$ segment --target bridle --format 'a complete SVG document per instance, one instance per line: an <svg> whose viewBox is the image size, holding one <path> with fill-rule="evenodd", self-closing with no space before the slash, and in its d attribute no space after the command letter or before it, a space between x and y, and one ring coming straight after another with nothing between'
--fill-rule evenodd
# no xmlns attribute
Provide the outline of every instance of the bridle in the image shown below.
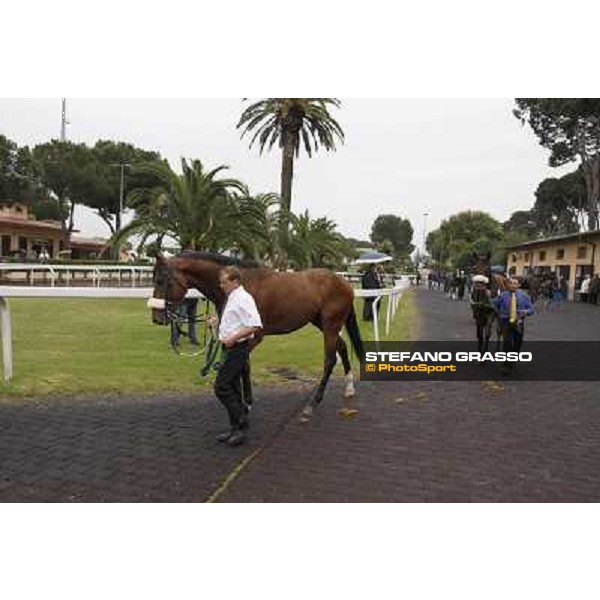
<svg viewBox="0 0 600 600"><path fill-rule="evenodd" d="M163 298L151 298L148 302L148 307L160 310L164 310L166 322L170 327L171 332L170 339L171 346L176 355L192 358L205 354L205 362L200 371L200 376L205 377L214 368L218 368L218 363L215 363L220 347L218 342L216 329L209 324L210 308L208 299L206 299L206 309L203 315L193 317L183 316L177 311L177 304L171 298L172 283L176 283L185 290L189 289L187 281L177 274L170 264L166 263L166 272L162 286ZM176 341L181 335L189 337L189 323L204 323L205 327L202 334L203 342L195 352L183 352Z"/></svg>

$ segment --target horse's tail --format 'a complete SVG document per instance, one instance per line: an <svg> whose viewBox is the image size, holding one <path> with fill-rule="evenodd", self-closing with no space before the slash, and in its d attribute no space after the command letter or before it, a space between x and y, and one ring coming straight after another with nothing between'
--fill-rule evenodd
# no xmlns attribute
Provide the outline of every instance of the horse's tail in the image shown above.
<svg viewBox="0 0 600 600"><path fill-rule="evenodd" d="M363 343L357 321L354 306L351 306L350 311L346 319L346 328L354 351L361 362L364 358L364 352Z"/></svg>

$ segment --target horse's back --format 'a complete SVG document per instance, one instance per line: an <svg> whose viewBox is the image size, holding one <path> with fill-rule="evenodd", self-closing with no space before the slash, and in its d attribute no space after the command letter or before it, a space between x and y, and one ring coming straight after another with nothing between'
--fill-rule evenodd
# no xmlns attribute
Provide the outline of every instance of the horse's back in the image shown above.
<svg viewBox="0 0 600 600"><path fill-rule="evenodd" d="M265 333L284 333L298 329L309 323L320 323L323 319L334 318L345 319L352 305L354 295L352 286L348 282L327 269L309 269L291 273L286 272L266 271L249 275L245 285L255 299L265 327Z"/></svg>

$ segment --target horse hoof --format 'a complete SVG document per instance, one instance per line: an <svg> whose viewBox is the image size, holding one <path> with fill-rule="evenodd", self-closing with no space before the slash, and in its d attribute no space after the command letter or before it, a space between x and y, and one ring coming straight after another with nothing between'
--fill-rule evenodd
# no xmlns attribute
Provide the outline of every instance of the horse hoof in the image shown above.
<svg viewBox="0 0 600 600"><path fill-rule="evenodd" d="M346 389L344 392L343 397L346 398L352 398L354 397L356 393L354 389Z"/></svg>
<svg viewBox="0 0 600 600"><path fill-rule="evenodd" d="M300 420L302 422L307 422L312 418L314 410L312 406L310 405L306 405L308 406L305 406L301 413Z"/></svg>

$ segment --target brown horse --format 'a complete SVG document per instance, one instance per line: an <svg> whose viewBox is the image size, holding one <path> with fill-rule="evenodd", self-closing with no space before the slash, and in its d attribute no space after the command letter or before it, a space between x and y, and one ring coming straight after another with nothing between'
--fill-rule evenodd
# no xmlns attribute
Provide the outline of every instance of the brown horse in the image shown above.
<svg viewBox="0 0 600 600"><path fill-rule="evenodd" d="M362 361L363 347L353 306L354 292L350 284L330 271L323 269L310 269L294 273L278 272L260 265L253 261L241 261L218 254L188 251L169 259L158 256L154 272L154 298L163 300L167 305L179 302L185 295L187 289L195 288L217 307L217 312L221 315L227 298L219 286L219 272L224 266L233 265L240 267L243 287L254 297L263 325L262 331L253 341L251 350L259 343L264 335L279 335L293 332L311 323L323 332L325 355L323 375L304 410L305 416L311 416L314 407L322 401L325 389L336 362L336 352L341 357L346 378L345 397L354 396L353 376L346 343L340 334L345 325L353 348ZM163 308L152 308L153 323L164 325L168 323L168 311ZM249 369L243 375L244 400L249 406L252 401Z"/></svg>
<svg viewBox="0 0 600 600"><path fill-rule="evenodd" d="M473 269L473 275L487 277L487 284L480 282L474 282L471 294L471 306L476 326L479 352L487 352L495 324L496 340L496 349L499 350L501 334L501 327L491 300L500 293L508 289L508 279L503 275L491 272L490 262L491 252L484 256L474 254L475 262Z"/></svg>
<svg viewBox="0 0 600 600"><path fill-rule="evenodd" d="M473 270L473 275L482 275L488 278L491 297L494 298L500 293L508 289L508 279L504 275L491 272L491 267L490 263L491 253L487 253L485 256L475 255L474 256L476 260Z"/></svg>

